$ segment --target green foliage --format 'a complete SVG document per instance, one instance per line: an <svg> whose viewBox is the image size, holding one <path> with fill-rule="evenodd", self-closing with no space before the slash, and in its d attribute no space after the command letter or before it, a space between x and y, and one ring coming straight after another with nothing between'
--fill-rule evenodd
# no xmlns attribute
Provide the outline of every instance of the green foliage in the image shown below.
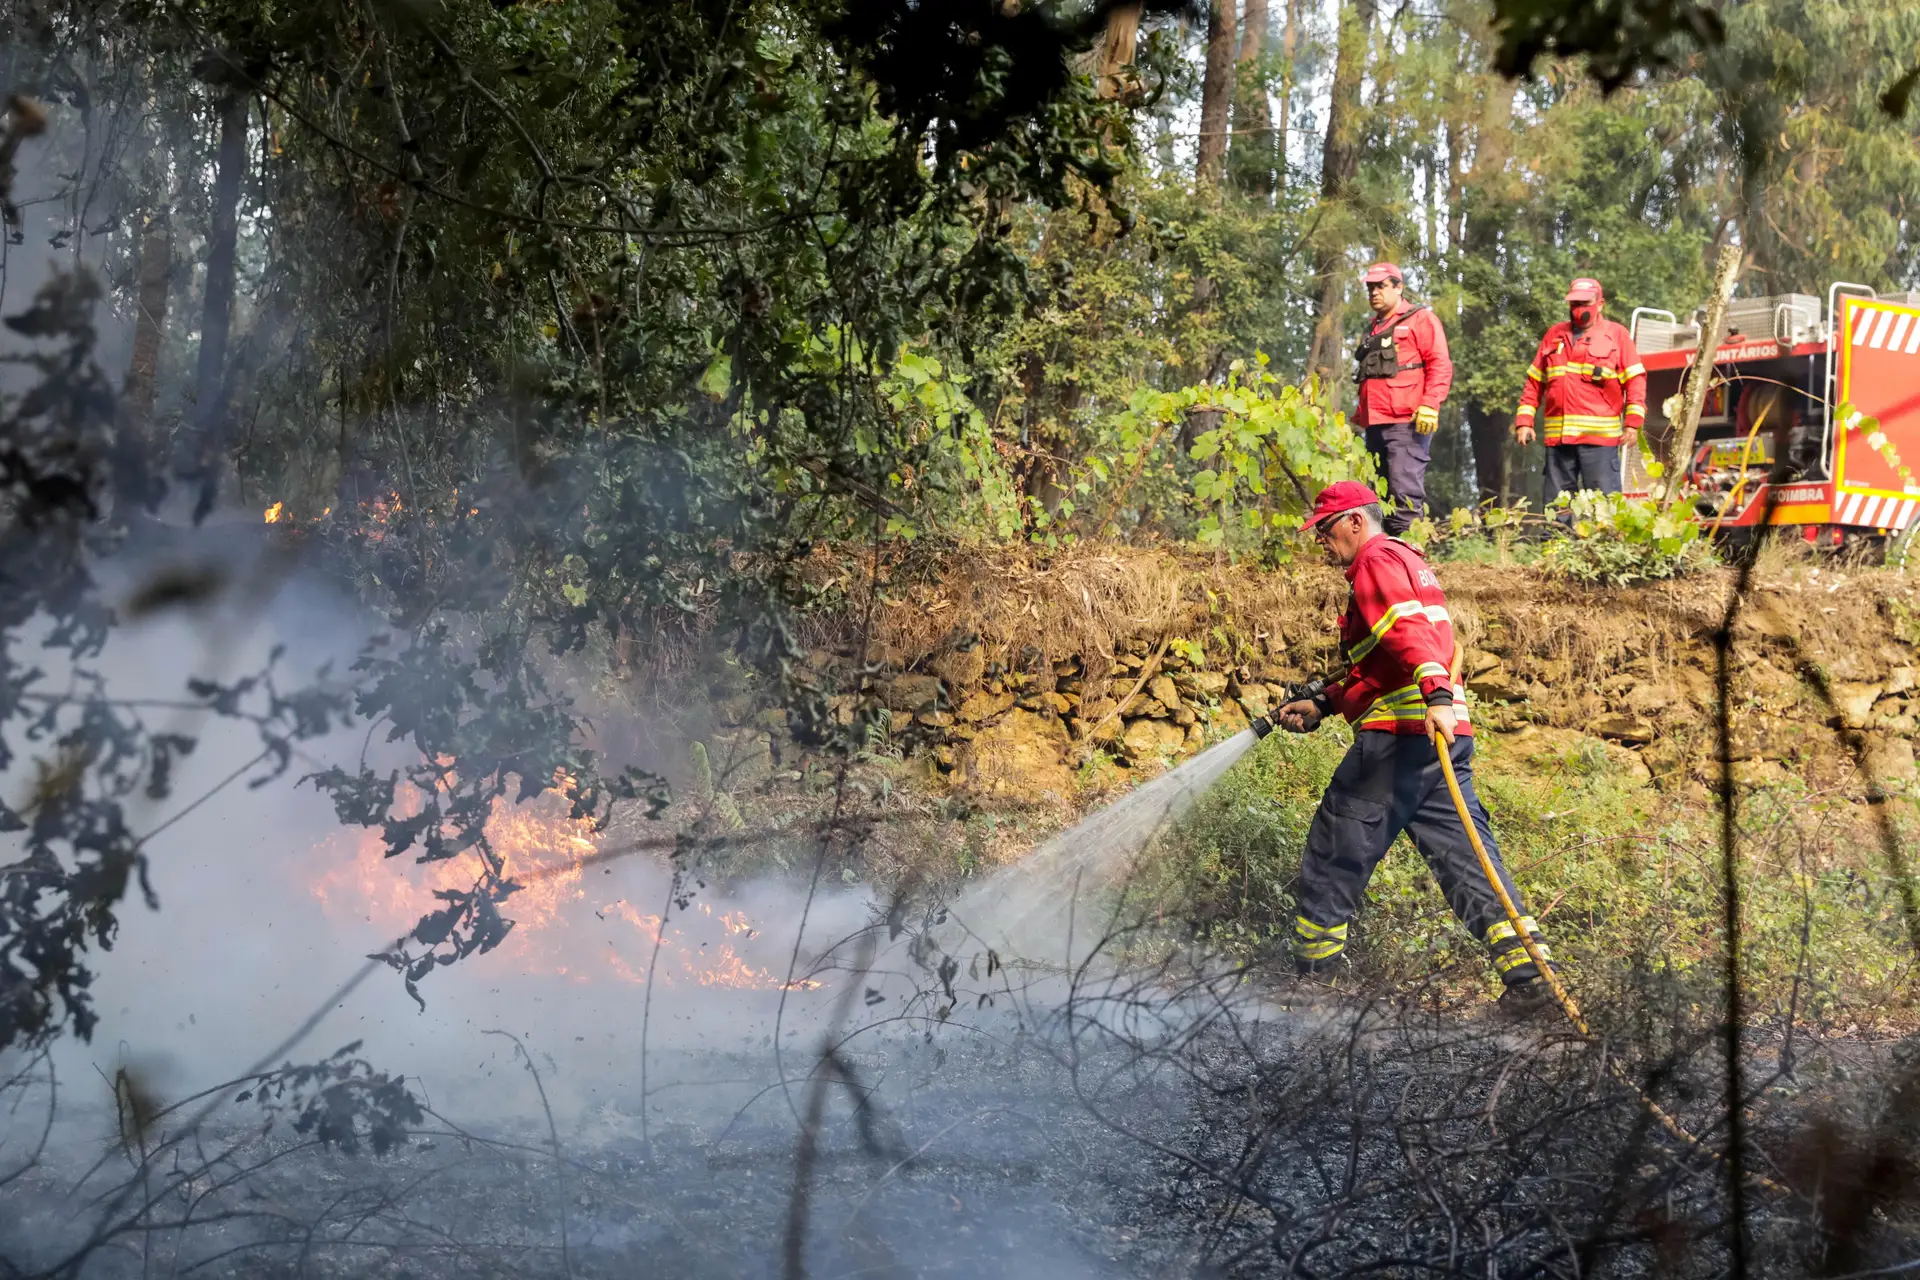
<svg viewBox="0 0 1920 1280"><path fill-rule="evenodd" d="M1551 542L1543 549L1539 564L1548 572L1577 581L1602 583L1619 586L1662 580L1702 569L1715 562L1700 521L1679 508L1662 511L1656 501L1581 491L1573 495L1567 510L1572 537Z"/></svg>
<svg viewBox="0 0 1920 1280"><path fill-rule="evenodd" d="M1536 62L1545 57L1570 58L1584 56L1591 75L1608 90L1616 89L1645 70L1666 67L1697 48L1718 46L1726 33L1718 10L1686 0L1627 0L1595 6L1570 5L1549 0L1494 0L1495 23L1501 34L1494 64L1504 74L1515 77L1532 74Z"/></svg>
<svg viewBox="0 0 1920 1280"><path fill-rule="evenodd" d="M1223 383L1192 386L1171 391L1139 390L1084 463L1086 493L1099 497L1095 486L1138 474L1160 453L1173 453L1183 435L1192 435L1184 457L1199 467L1180 471L1186 483L1182 500L1194 516L1193 535L1202 546L1257 546L1275 534L1297 529L1318 488L1339 479L1373 479L1373 463L1359 437L1340 414L1328 412L1307 387L1286 384L1270 370L1267 355L1257 352L1251 365L1234 360Z"/></svg>
<svg viewBox="0 0 1920 1280"><path fill-rule="evenodd" d="M1662 511L1657 501L1582 491L1563 495L1553 508L1540 514L1529 511L1524 500L1512 507L1457 508L1442 522L1417 520L1407 536L1440 558L1479 562L1536 564L1550 574L1571 580L1619 586L1670 579L1717 563L1702 523L1682 507Z"/></svg>

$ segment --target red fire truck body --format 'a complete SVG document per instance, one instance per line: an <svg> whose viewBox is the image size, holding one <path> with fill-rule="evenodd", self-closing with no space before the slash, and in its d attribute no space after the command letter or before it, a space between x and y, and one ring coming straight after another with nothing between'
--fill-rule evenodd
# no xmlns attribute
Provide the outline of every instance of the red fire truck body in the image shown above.
<svg viewBox="0 0 1920 1280"><path fill-rule="evenodd" d="M1722 530L1757 526L1762 521L1805 528L1807 539L1838 542L1856 535L1883 536L1906 530L1920 513L1920 482L1908 469L1920 462L1920 294L1881 298L1865 287L1842 283L1830 288L1824 309L1804 295L1738 300L1730 309L1727 333L1712 356L1719 378L1710 391L1686 477L1698 492L1696 511ZM1699 328L1679 324L1669 312L1635 311L1632 326L1648 375L1648 434L1657 441L1667 431L1666 402L1679 394L1684 373L1700 356ZM1635 457L1627 488L1644 492L1651 484ZM1787 464L1776 493L1768 478L1783 454Z"/></svg>

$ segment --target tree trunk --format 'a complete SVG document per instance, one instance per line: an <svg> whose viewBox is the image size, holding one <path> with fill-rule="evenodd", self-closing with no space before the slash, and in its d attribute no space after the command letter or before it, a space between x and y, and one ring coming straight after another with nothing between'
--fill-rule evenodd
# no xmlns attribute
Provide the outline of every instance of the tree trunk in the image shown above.
<svg viewBox="0 0 1920 1280"><path fill-rule="evenodd" d="M1360 94L1378 0L1350 0L1341 13L1334 75L1331 87L1322 162L1321 199L1322 217L1336 225L1318 237L1314 254L1314 269L1319 282L1318 314L1308 367L1324 381L1334 403L1339 403L1339 381L1334 377L1340 366L1344 343L1341 328L1341 308L1347 270L1345 239L1339 228L1346 222L1339 207L1348 199L1358 169Z"/></svg>
<svg viewBox="0 0 1920 1280"><path fill-rule="evenodd" d="M1471 261L1496 261L1500 252L1499 229L1489 207L1494 197L1490 188L1503 171L1510 148L1514 86L1496 76L1488 82L1487 97L1476 129L1449 126L1449 236L1464 258ZM1489 403L1469 399L1463 406L1473 455L1480 501L1508 505L1515 497L1511 479L1511 409L1517 405L1521 388L1513 387L1510 399ZM1461 319L1463 349L1471 350L1480 342L1492 318L1486 303L1466 310ZM1474 150L1472 168L1468 171L1463 154L1469 145Z"/></svg>
<svg viewBox="0 0 1920 1280"><path fill-rule="evenodd" d="M149 216L141 242L133 351L123 393L131 417L143 430L150 420L155 400L158 363L165 330L169 294L171 259L171 217L163 208Z"/></svg>
<svg viewBox="0 0 1920 1280"><path fill-rule="evenodd" d="M1464 226L1463 185L1464 168L1462 153L1465 131L1458 121L1449 119L1445 127L1447 153L1446 246L1448 252L1459 250Z"/></svg>
<svg viewBox="0 0 1920 1280"><path fill-rule="evenodd" d="M1743 255L1739 246L1727 244L1721 247L1711 293L1707 303L1698 355L1686 376L1680 417L1670 430L1664 460L1665 467L1661 510L1671 507L1678 493L1693 451L1699 422L1713 373L1715 355L1724 333L1727 307L1738 279Z"/></svg>
<svg viewBox="0 0 1920 1280"><path fill-rule="evenodd" d="M1438 180L1438 159L1434 148L1429 144L1420 149L1419 159L1423 180L1423 222L1424 252L1429 263L1438 260L1440 238L1437 224L1439 220L1437 188Z"/></svg>
<svg viewBox="0 0 1920 1280"><path fill-rule="evenodd" d="M1117 6L1110 11L1101 42L1094 49L1087 69L1098 95L1103 98L1119 97L1124 87L1120 72L1134 61L1139 27L1143 9L1142 0L1132 0Z"/></svg>
<svg viewBox="0 0 1920 1280"><path fill-rule="evenodd" d="M1282 40L1282 58L1284 63L1280 90L1279 115L1276 131L1276 190L1285 185L1290 142L1291 104L1295 74L1294 62L1297 49L1301 0L1287 0L1285 25Z"/></svg>
<svg viewBox="0 0 1920 1280"><path fill-rule="evenodd" d="M125 381L119 443L116 450L114 487L116 510L131 510L154 506L162 495L156 472L158 462L152 437L152 414L156 396L157 369L164 336L169 294L171 259L170 214L163 207L148 216L141 240L137 281L135 331L128 373Z"/></svg>
<svg viewBox="0 0 1920 1280"><path fill-rule="evenodd" d="M1230 111L1235 76L1234 41L1236 0L1212 0L1209 13L1200 117L1196 185L1203 190L1217 189L1222 177L1230 127Z"/></svg>
<svg viewBox="0 0 1920 1280"><path fill-rule="evenodd" d="M193 456L188 460L187 475L200 486L194 519L203 519L215 501L226 432L226 370L235 284L238 204L246 165L246 142L250 99L236 92L223 101L197 368Z"/></svg>
<svg viewBox="0 0 1920 1280"><path fill-rule="evenodd" d="M1508 445L1510 440L1511 415L1496 407L1487 407L1476 401L1466 401L1462 407L1474 463L1479 500L1505 506L1510 505L1511 497Z"/></svg>
<svg viewBox="0 0 1920 1280"><path fill-rule="evenodd" d="M1235 132L1230 149L1235 177L1241 188L1253 196L1270 197L1274 191L1274 138L1266 79L1260 67L1269 21L1268 0L1246 0L1239 37L1238 68L1233 120Z"/></svg>

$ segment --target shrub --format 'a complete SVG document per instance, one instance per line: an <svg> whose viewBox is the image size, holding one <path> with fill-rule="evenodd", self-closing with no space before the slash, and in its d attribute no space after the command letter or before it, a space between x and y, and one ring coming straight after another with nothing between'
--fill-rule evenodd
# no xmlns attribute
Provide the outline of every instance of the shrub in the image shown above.
<svg viewBox="0 0 1920 1280"><path fill-rule="evenodd" d="M1567 509L1570 537L1552 542L1543 549L1540 565L1550 574L1579 581L1620 586L1671 578L1702 569L1715 562L1701 524L1688 513L1671 509L1662 511L1654 501L1588 492L1574 493Z"/></svg>

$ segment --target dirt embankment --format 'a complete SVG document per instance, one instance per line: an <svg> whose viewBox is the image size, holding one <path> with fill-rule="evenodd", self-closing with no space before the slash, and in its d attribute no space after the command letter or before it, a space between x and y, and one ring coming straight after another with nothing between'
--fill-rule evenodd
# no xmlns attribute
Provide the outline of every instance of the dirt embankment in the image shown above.
<svg viewBox="0 0 1920 1280"><path fill-rule="evenodd" d="M1156 771L1267 711L1286 685L1330 669L1334 622L1347 596L1343 577L1323 565L1267 570L1169 551L1104 548L1041 557L999 553L908 560L889 566L877 585L876 630L863 649L854 620L867 616L870 565L819 559L816 584L846 603L815 618L809 663L832 689L835 717L850 722L862 701L887 708L890 739L938 785L990 804L1074 808L1132 777ZM1439 570L1464 645L1475 724L1498 735L1599 736L1654 787L1702 789L1715 781L1716 642L1734 580L1730 571L1634 589L1603 589L1557 583L1525 568L1441 563ZM1903 574L1807 563L1762 576L1731 629L1732 746L1738 780L1756 784L1796 779L1814 789L1900 788L1916 778L1911 738L1920 715L1920 595ZM729 746L785 755L780 721L743 694L719 705Z"/></svg>

